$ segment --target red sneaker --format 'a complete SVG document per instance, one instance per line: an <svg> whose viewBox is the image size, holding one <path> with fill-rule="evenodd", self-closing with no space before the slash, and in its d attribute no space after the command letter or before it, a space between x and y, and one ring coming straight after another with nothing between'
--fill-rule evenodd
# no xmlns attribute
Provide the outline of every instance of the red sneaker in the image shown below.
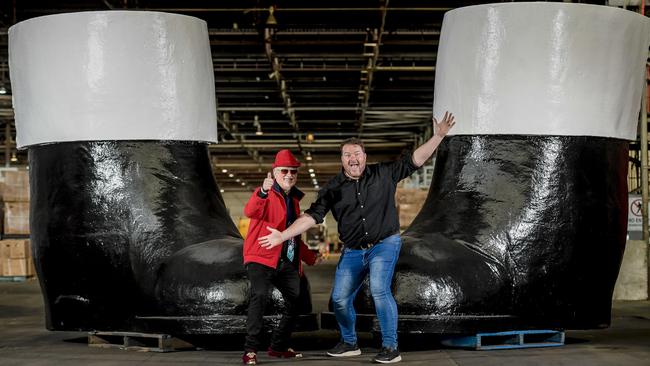
<svg viewBox="0 0 650 366"><path fill-rule="evenodd" d="M302 358L303 354L295 351L291 348L289 348L285 351L276 351L269 347L268 351L268 355L272 357L283 358Z"/></svg>
<svg viewBox="0 0 650 366"><path fill-rule="evenodd" d="M257 360L256 353L254 352L245 352L243 356L242 355L242 360L244 365L255 365L257 364Z"/></svg>

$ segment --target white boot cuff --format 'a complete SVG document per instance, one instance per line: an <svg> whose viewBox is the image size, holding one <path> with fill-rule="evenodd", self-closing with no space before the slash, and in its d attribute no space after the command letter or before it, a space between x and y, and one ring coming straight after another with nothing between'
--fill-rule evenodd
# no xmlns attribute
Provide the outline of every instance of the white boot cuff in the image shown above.
<svg viewBox="0 0 650 366"><path fill-rule="evenodd" d="M596 136L635 140L650 37L650 19L633 12L611 7L579 4L541 3L509 3L472 6L453 10L445 13L437 59L434 105L434 116L440 119L447 109L456 115L457 124L449 133L457 135L495 134Z"/></svg>
<svg viewBox="0 0 650 366"><path fill-rule="evenodd" d="M9 58L17 134L17 147L61 141L117 140L181 140L213 142L217 140L216 108L213 67L206 23L202 20L188 16L156 12L124 11L105 11L101 12L85 12L39 17L20 22L9 29Z"/></svg>

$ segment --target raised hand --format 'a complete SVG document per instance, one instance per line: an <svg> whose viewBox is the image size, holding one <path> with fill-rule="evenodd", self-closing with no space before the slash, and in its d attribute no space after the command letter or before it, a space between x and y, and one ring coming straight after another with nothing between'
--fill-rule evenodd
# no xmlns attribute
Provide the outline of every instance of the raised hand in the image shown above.
<svg viewBox="0 0 650 366"><path fill-rule="evenodd" d="M435 135L440 136L438 137L444 138L447 134L450 129L455 125L454 115L446 111L443 119L439 123L435 117L432 118Z"/></svg>
<svg viewBox="0 0 650 366"><path fill-rule="evenodd" d="M269 172L264 180L262 185L262 189L266 192L267 192L272 188L274 181L272 177L272 174Z"/></svg>

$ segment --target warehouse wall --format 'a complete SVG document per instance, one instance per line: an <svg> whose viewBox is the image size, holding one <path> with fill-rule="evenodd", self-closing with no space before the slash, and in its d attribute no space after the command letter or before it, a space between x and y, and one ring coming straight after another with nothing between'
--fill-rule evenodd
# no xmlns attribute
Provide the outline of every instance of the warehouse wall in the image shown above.
<svg viewBox="0 0 650 366"><path fill-rule="evenodd" d="M629 240L627 242L622 264L617 281L613 296L615 300L643 300L648 299L648 283L647 278L648 274L647 253L648 247L643 241L637 240Z"/></svg>

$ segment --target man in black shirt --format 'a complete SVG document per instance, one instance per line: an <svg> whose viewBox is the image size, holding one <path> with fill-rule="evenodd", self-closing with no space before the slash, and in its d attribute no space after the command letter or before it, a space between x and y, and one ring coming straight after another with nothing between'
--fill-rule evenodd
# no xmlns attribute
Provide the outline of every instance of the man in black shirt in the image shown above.
<svg viewBox="0 0 650 366"><path fill-rule="evenodd" d="M345 246L337 267L332 295L334 311L341 333L341 342L326 354L335 357L355 356L360 354L355 329L356 314L353 305L354 298L366 276L370 277L370 287L382 333L382 351L374 358L374 362L389 363L402 361L397 346L397 307L390 288L394 269L401 247L398 217L395 206L394 197L397 183L410 175L428 160L455 122L452 114L446 112L440 124L434 117L433 122L435 135L413 152L394 162L385 162L366 166L366 155L362 140L355 138L346 139L341 145L342 172L329 181L319 192L317 199L291 226L281 232L269 227L271 234L258 239L262 247L270 249L290 238L299 235L315 224L320 223L330 209L338 224L339 237Z"/></svg>

